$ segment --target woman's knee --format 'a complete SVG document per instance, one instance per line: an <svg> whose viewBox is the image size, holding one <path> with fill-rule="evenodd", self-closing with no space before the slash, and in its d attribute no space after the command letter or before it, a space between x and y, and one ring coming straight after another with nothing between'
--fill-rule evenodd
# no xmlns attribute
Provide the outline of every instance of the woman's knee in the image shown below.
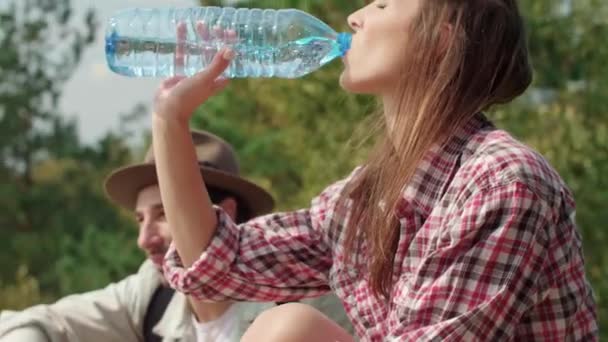
<svg viewBox="0 0 608 342"><path fill-rule="evenodd" d="M274 341L289 342L312 341L339 341L344 342L353 341L352 337L342 328L319 311L310 306L298 303L289 303L274 307L261 313L252 324L243 337L241 341Z"/></svg>

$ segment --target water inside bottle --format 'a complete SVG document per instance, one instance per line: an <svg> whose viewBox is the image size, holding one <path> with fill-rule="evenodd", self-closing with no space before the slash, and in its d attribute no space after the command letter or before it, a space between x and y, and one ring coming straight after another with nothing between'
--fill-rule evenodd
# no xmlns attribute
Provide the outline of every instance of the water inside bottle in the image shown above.
<svg viewBox="0 0 608 342"><path fill-rule="evenodd" d="M201 70L210 63L216 52L225 44L221 42L184 42L184 65L182 69L174 63L176 47L175 41L150 40L119 36L114 32L106 38L106 53L109 66L114 72L124 75L142 77L164 77L174 75L192 75ZM340 48L335 40L322 37L307 37L279 46L253 46L240 42L233 46L237 55L225 73L226 77L275 77L295 78L303 76L317 69L337 57L341 56Z"/></svg>

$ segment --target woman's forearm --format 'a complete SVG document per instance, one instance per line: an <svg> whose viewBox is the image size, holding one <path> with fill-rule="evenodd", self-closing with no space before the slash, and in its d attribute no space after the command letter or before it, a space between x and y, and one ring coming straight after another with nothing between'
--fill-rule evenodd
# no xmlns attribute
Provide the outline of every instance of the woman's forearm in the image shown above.
<svg viewBox="0 0 608 342"><path fill-rule="evenodd" d="M184 264L189 267L207 247L216 229L217 219L211 203L199 169L191 135L187 124L176 120L167 119L154 115L152 128L153 132L153 143L158 180L165 213L175 246Z"/></svg>

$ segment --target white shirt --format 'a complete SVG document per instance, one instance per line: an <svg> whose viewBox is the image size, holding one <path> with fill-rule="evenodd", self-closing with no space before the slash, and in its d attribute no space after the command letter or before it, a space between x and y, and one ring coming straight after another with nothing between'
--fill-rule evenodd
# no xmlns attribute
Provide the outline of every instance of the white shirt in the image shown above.
<svg viewBox="0 0 608 342"><path fill-rule="evenodd" d="M212 321L206 322L198 322L195 317L192 318L197 342L237 342L239 339L239 333L241 329L240 325L242 322L238 313L240 303L234 303L218 318Z"/></svg>

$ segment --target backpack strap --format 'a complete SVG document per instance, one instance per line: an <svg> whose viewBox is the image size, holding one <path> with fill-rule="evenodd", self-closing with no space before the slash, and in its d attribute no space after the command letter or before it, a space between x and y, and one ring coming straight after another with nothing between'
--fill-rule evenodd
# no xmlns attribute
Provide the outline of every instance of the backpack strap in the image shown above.
<svg viewBox="0 0 608 342"><path fill-rule="evenodd" d="M161 342L161 337L157 335L152 330L161 319L168 305L174 294L174 290L172 288L164 286L159 286L155 291L147 308L143 324L143 332L144 342Z"/></svg>

